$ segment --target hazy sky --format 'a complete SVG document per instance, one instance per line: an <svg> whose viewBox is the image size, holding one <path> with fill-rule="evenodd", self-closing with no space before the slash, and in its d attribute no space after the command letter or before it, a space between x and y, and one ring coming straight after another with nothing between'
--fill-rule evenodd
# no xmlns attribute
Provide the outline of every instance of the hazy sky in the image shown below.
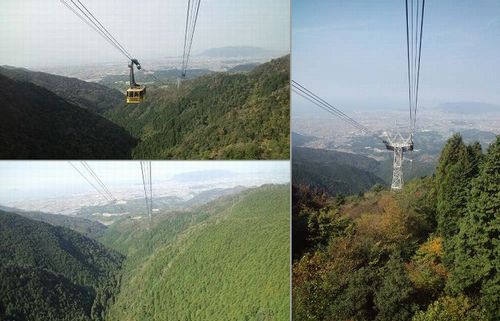
<svg viewBox="0 0 500 321"><path fill-rule="evenodd" d="M2 184L0 184L0 204L20 199L53 197L60 196L68 196L76 193L91 192L95 191L67 161L0 161L0 177L2 177ZM284 161L152 161L153 190L155 182L165 181L179 174L198 171L217 170L229 171L238 175L254 175L260 178L270 178L284 183L289 182L290 171L289 162ZM128 187L142 184L140 161L92 161L88 163L101 179L110 189L122 187ZM81 168L80 162L73 162L77 167Z"/></svg>
<svg viewBox="0 0 500 321"><path fill-rule="evenodd" d="M103 62L119 62L125 58L113 47L102 39L98 34L79 19L58 0L0 0L0 65L11 65L29 67L74 64L89 64ZM273 50L288 51L290 41L290 0L201 0L200 9L192 51L196 53L209 48L228 46L255 46ZM188 0L80 0L133 56L143 59L170 56L182 56L187 5Z"/></svg>
<svg viewBox="0 0 500 321"><path fill-rule="evenodd" d="M405 7L405 0L334 0L330 1L310 0L292 0L292 77L343 110L383 107L407 108L407 73ZM426 4L422 50L420 100L422 107L432 107L443 102L472 101L500 104L500 0L427 0ZM294 95L294 110L300 112L304 109L317 108Z"/></svg>

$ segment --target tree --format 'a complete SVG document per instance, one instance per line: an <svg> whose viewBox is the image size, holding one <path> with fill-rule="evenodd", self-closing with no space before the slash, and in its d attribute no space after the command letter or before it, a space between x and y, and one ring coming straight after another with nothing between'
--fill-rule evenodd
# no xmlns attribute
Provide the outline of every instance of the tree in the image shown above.
<svg viewBox="0 0 500 321"><path fill-rule="evenodd" d="M468 298L464 296L459 296L455 298L445 296L432 303L425 312L423 311L417 312L411 321L485 321L489 320L485 316L484 312L474 306Z"/></svg>
<svg viewBox="0 0 500 321"><path fill-rule="evenodd" d="M469 154L469 161L471 164L471 175L469 176L476 176L479 172L479 166L483 158L482 149L482 147L480 143L476 141L472 144L467 146L468 156Z"/></svg>
<svg viewBox="0 0 500 321"><path fill-rule="evenodd" d="M468 177L462 174L469 169L469 153L459 134L454 134L448 141L442 151L436 171L437 209L437 216L438 230L442 235L446 239L457 233L457 227L456 220L464 216L464 210L467 200L467 194L469 183Z"/></svg>
<svg viewBox="0 0 500 321"><path fill-rule="evenodd" d="M411 181L406 184L404 189L399 193L397 195L398 202L403 211L408 212L410 215L412 235L413 234L418 237L419 243L427 240L430 233L434 232L436 228L436 195L433 189L435 183L432 177L427 177L420 179Z"/></svg>
<svg viewBox="0 0 500 321"><path fill-rule="evenodd" d="M430 237L428 241L421 245L412 259L410 263L407 264L407 269L410 280L417 291L416 301L419 301L419 304L423 304L427 305L437 298L442 294L447 276L447 271L442 263L443 247L442 242L442 238L438 237Z"/></svg>
<svg viewBox="0 0 500 321"><path fill-rule="evenodd" d="M463 142L462 137L458 134L454 134L448 141L442 151L436 171L436 175L435 179L436 185L436 193L437 229L438 233L443 237L445 253L444 258L444 262L447 267L450 267L453 260L451 248L451 239L458 231L458 221L465 215L470 185L470 178L474 173L470 160L471 154Z"/></svg>
<svg viewBox="0 0 500 321"><path fill-rule="evenodd" d="M378 312L376 319L382 321L386 320L397 321L405 321L410 319L416 308L413 298L415 294L415 292L409 279L402 261L397 257L392 257L388 262L384 268L380 270L382 281L381 286L376 290L374 302Z"/></svg>
<svg viewBox="0 0 500 321"><path fill-rule="evenodd" d="M500 243L499 239L500 231L500 135L489 148L478 177L473 180L470 200L468 204L466 216L459 222L459 232L454 238L454 253L453 272L447 285L450 292L455 293L464 292L472 296L481 297L482 304L489 313L490 319L495 320L500 320Z"/></svg>

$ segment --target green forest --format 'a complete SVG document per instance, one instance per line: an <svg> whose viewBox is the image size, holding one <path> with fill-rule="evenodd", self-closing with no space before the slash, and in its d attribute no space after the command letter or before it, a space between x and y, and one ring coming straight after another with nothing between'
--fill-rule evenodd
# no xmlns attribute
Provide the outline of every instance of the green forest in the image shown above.
<svg viewBox="0 0 500 321"><path fill-rule="evenodd" d="M131 150L138 142L126 130L88 109L84 109L73 104L51 91L31 83L11 79L3 75L0 67L0 85L5 91L4 98L0 104L1 115L0 122L0 159L119 159L131 157Z"/></svg>
<svg viewBox="0 0 500 321"><path fill-rule="evenodd" d="M118 272L124 259L122 255L105 247L98 242L67 228L29 219L16 214L0 211L0 320L19 321L28 320L32 321L71 320L104 320L106 310L118 285Z"/></svg>
<svg viewBox="0 0 500 321"><path fill-rule="evenodd" d="M293 320L338 321L356 320L405 321L500 321L500 136L484 151L479 143L466 145L458 133L448 140L441 153L434 176L410 180L401 192L390 192L381 185L376 185L368 192L346 197L341 195L335 197L304 185L293 186L292 232L293 278Z"/></svg>
<svg viewBox="0 0 500 321"><path fill-rule="evenodd" d="M167 88L149 90L145 102L137 105L118 106L105 112L104 116L127 130L140 141L133 151L133 158L147 159L289 159L289 120L290 116L289 55L258 66L248 73L214 73L184 82L179 89L173 85Z"/></svg>
<svg viewBox="0 0 500 321"><path fill-rule="evenodd" d="M97 239L92 239L62 225L78 230L89 226L87 221L56 218L50 224L38 220L44 218L37 214L33 219L0 210L0 320L10 321L65 320L99 321L126 320L220 320L221 316L226 320L287 320L289 316L289 260L290 246L289 225L290 185L265 185L229 196L225 196L188 211L156 213L150 226L146 220L136 220L126 217L92 235Z"/></svg>
<svg viewBox="0 0 500 321"><path fill-rule="evenodd" d="M110 311L109 320L221 320L287 320L289 316L289 201L289 185L281 186L266 186L204 206L199 211L169 219L141 237L142 243L138 248L134 243L125 262L121 289ZM106 242L117 244L129 244L130 235L117 242L111 237ZM170 226L168 231L162 226Z"/></svg>
<svg viewBox="0 0 500 321"><path fill-rule="evenodd" d="M145 101L140 104L126 104L124 94L112 86L113 82L105 82L109 87L96 83L17 68L0 68L0 83L6 90L6 98L0 104L3 116L0 120L0 158L47 159L224 159L289 159L290 99L290 59L288 55L240 72L211 72L184 80L179 87L160 71L154 73L155 81L148 83Z"/></svg>

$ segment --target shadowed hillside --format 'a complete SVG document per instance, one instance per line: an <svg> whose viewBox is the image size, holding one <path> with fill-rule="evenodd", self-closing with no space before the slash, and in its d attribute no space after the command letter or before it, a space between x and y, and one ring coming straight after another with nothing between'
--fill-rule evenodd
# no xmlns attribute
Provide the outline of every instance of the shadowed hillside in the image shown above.
<svg viewBox="0 0 500 321"><path fill-rule="evenodd" d="M15 81L0 75L0 85L5 91L0 107L1 114L0 123L0 158L49 159L89 159L130 158L130 153L136 141L123 129L98 115L69 103L53 93L30 83Z"/></svg>
<svg viewBox="0 0 500 321"><path fill-rule="evenodd" d="M306 148L294 148L292 165L293 167L293 183L295 186L304 185L324 191L331 195L343 194L348 195L366 191L376 184L384 184L383 180L375 174L380 166L376 160L363 156L354 154L335 151Z"/></svg>
<svg viewBox="0 0 500 321"><path fill-rule="evenodd" d="M42 222L36 221L11 213L0 211L0 320L104 320L104 312L115 290L116 284L115 276L121 265L123 257L116 252L108 249L99 243L67 228L53 226Z"/></svg>
<svg viewBox="0 0 500 321"><path fill-rule="evenodd" d="M48 90L61 97L70 103L97 113L101 113L108 109L117 106L121 106L125 105L125 95L117 90L92 82L88 82L74 78L66 77L40 72L36 72L20 68L16 68L0 67L0 74L17 81L28 82Z"/></svg>
<svg viewBox="0 0 500 321"><path fill-rule="evenodd" d="M74 216L63 215L34 211L25 211L0 205L0 210L3 211L17 214L33 220L44 222L52 225L65 227L80 233L91 238L96 238L103 235L107 227L103 224L97 221Z"/></svg>

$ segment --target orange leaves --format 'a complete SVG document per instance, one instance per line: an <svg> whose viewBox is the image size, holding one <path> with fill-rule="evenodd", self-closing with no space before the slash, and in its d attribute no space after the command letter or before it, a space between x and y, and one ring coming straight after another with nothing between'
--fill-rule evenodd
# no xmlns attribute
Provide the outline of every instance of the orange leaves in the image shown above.
<svg viewBox="0 0 500 321"><path fill-rule="evenodd" d="M429 256L435 259L435 260L440 259L443 253L443 241L441 237L435 237L430 239L425 243L421 245L416 254L418 256Z"/></svg>
<svg viewBox="0 0 500 321"><path fill-rule="evenodd" d="M388 194L380 197L377 206L382 211L376 214L368 213L363 214L356 222L358 232L370 240L382 250L392 250L399 246L410 238L410 233L407 226L408 220L408 215L401 210L398 204L392 195Z"/></svg>
<svg viewBox="0 0 500 321"><path fill-rule="evenodd" d="M409 277L415 287L421 291L427 293L432 297L437 296L442 291L448 274L448 272L442 263L443 247L443 241L441 237L431 237L428 241L421 245L414 256L411 262L407 264L407 269Z"/></svg>

